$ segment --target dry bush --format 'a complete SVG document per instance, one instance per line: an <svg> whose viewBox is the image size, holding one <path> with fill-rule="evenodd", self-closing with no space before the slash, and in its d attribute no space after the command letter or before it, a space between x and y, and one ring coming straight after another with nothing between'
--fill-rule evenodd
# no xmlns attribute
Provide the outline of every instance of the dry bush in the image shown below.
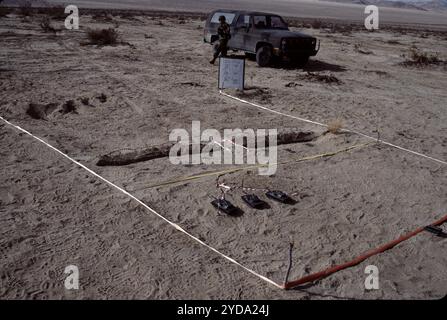
<svg viewBox="0 0 447 320"><path fill-rule="evenodd" d="M81 100L82 104L88 106L90 105L90 99L87 97L82 97Z"/></svg>
<svg viewBox="0 0 447 320"><path fill-rule="evenodd" d="M50 103L45 105L34 103L30 103L25 113L34 119L44 120L48 120L48 116L52 114L56 109L59 105L55 103Z"/></svg>
<svg viewBox="0 0 447 320"><path fill-rule="evenodd" d="M32 2L28 0L21 0L23 1L19 1L18 4L19 14L24 17L31 16L33 10L32 7Z"/></svg>
<svg viewBox="0 0 447 320"><path fill-rule="evenodd" d="M12 11L9 8L0 7L0 17L5 17Z"/></svg>
<svg viewBox="0 0 447 320"><path fill-rule="evenodd" d="M331 134L336 134L340 133L340 132L343 127L343 123L342 119L338 118L335 119L330 121L327 126L328 130L328 132L333 133Z"/></svg>
<svg viewBox="0 0 447 320"><path fill-rule="evenodd" d="M103 92L101 95L97 97L101 103L103 103L107 102L107 94L106 96Z"/></svg>
<svg viewBox="0 0 447 320"><path fill-rule="evenodd" d="M440 61L437 55L438 54L429 54L425 52L421 52L416 49L412 49L410 57L411 57L412 61L413 61L418 64L422 64L426 65L428 64L439 63Z"/></svg>
<svg viewBox="0 0 447 320"><path fill-rule="evenodd" d="M90 42L90 44L103 45L115 45L117 42L118 38L118 34L116 30L112 28L108 28L110 29L97 29L89 30L87 33L88 38Z"/></svg>
<svg viewBox="0 0 447 320"><path fill-rule="evenodd" d="M442 60L439 59L438 54L430 54L426 52L421 51L416 47L412 47L410 50L410 54L406 61L405 61L401 64L408 66L417 66L421 67L431 65L436 65L442 63ZM406 57L405 54L404 57Z"/></svg>
<svg viewBox="0 0 447 320"><path fill-rule="evenodd" d="M107 13L104 18L105 21L113 21L114 19L114 17L112 13Z"/></svg>
<svg viewBox="0 0 447 320"><path fill-rule="evenodd" d="M324 30L325 32L332 33L340 33L346 36L350 36L352 32L356 29L356 26L351 24L349 25L344 25L336 23L330 23L332 24L327 24L327 25Z"/></svg>
<svg viewBox="0 0 447 320"><path fill-rule="evenodd" d="M395 45L400 45L401 43L397 40L392 39L385 42L388 44Z"/></svg>
<svg viewBox="0 0 447 320"><path fill-rule="evenodd" d="M335 76L331 74L322 74L310 72L305 73L307 74L299 75L298 78L311 81L328 83L335 84L340 84L343 82L340 80Z"/></svg>
<svg viewBox="0 0 447 320"><path fill-rule="evenodd" d="M320 29L322 26L322 21L320 20L313 20L315 21L311 22L311 25L313 29Z"/></svg>
<svg viewBox="0 0 447 320"><path fill-rule="evenodd" d="M40 22L40 26L44 32L48 33L49 32L56 33L58 30L52 26L51 21L52 20L48 17L43 17Z"/></svg>
<svg viewBox="0 0 447 320"><path fill-rule="evenodd" d="M63 6L59 5L47 5L46 7L38 8L37 11L40 14L44 14L56 20L65 20L67 16L67 14L65 14L65 9Z"/></svg>
<svg viewBox="0 0 447 320"><path fill-rule="evenodd" d="M62 110L59 111L64 114L71 113L77 113L77 109L74 100L69 100L65 102L62 107Z"/></svg>
<svg viewBox="0 0 447 320"><path fill-rule="evenodd" d="M119 14L120 18L124 19L128 19L132 20L135 19L136 15L136 13L132 11L124 11Z"/></svg>
<svg viewBox="0 0 447 320"><path fill-rule="evenodd" d="M10 8L8 8L0 6L0 13L0 17L4 17L11 13L12 11L12 9ZM3 0L0 0L0 4L1 6L1 4Z"/></svg>
<svg viewBox="0 0 447 320"><path fill-rule="evenodd" d="M107 11L100 11L95 14L92 15L92 19L97 21L101 21L110 22L114 20L114 17L112 13Z"/></svg>
<svg viewBox="0 0 447 320"><path fill-rule="evenodd" d="M354 50L359 53L368 55L373 53L372 51L363 49L360 44L356 43L354 46Z"/></svg>

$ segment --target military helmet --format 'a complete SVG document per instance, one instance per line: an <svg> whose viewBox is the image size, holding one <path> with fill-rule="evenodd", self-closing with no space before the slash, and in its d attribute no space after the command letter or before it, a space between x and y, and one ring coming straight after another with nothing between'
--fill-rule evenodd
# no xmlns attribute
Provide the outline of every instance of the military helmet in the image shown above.
<svg viewBox="0 0 447 320"><path fill-rule="evenodd" d="M225 21L226 21L226 17L223 15L222 14L219 18L219 20L220 22Z"/></svg>

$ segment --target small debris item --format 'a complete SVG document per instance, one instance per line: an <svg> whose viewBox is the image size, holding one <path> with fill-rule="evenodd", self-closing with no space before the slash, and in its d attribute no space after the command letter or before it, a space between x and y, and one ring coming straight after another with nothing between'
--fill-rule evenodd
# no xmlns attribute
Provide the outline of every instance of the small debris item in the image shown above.
<svg viewBox="0 0 447 320"><path fill-rule="evenodd" d="M447 233L444 232L442 228L434 226L427 226L423 229L425 230L436 235L436 236L443 237L447 237Z"/></svg>
<svg viewBox="0 0 447 320"><path fill-rule="evenodd" d="M276 201L283 203L287 203L292 201L292 199L285 193L281 191L268 191L266 194L267 197Z"/></svg>
<svg viewBox="0 0 447 320"><path fill-rule="evenodd" d="M253 194L246 194L248 195L244 195L241 197L243 201L249 205L251 207L257 209L264 207L266 203L260 199L259 198L259 197Z"/></svg>
<svg viewBox="0 0 447 320"><path fill-rule="evenodd" d="M234 214L237 210L237 208L232 204L228 201L224 199L216 199L211 202L212 205L219 210L229 215L230 215Z"/></svg>

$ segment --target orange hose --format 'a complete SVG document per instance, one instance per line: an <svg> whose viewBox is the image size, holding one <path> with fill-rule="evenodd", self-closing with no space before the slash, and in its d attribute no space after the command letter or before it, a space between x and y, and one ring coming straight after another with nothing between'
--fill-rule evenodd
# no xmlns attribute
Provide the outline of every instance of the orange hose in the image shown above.
<svg viewBox="0 0 447 320"><path fill-rule="evenodd" d="M352 260L343 264L334 266L321 271L284 284L284 289L290 289L309 282L313 282L320 279L324 278L334 273L347 268L357 265L372 256L383 252L387 250L392 248L398 244L418 234L423 231L425 227L421 227L394 240L375 249L371 250ZM447 221L447 215L439 220L431 224L430 226L438 226L442 224Z"/></svg>

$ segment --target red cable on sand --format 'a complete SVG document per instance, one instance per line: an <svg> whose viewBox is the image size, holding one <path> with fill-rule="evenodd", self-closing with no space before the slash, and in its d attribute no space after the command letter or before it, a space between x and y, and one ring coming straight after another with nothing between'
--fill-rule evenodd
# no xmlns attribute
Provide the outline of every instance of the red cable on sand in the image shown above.
<svg viewBox="0 0 447 320"><path fill-rule="evenodd" d="M313 282L320 279L324 278L334 273L347 268L352 267L362 262L372 256L383 252L387 250L392 248L398 244L418 234L423 231L425 227L421 227L392 241L375 249L371 250L356 258L350 261L343 264L334 266L324 270L301 278L293 281L288 282L284 284L284 289L290 289L309 282ZM430 225L431 226L438 226L442 224L447 221L447 215Z"/></svg>

